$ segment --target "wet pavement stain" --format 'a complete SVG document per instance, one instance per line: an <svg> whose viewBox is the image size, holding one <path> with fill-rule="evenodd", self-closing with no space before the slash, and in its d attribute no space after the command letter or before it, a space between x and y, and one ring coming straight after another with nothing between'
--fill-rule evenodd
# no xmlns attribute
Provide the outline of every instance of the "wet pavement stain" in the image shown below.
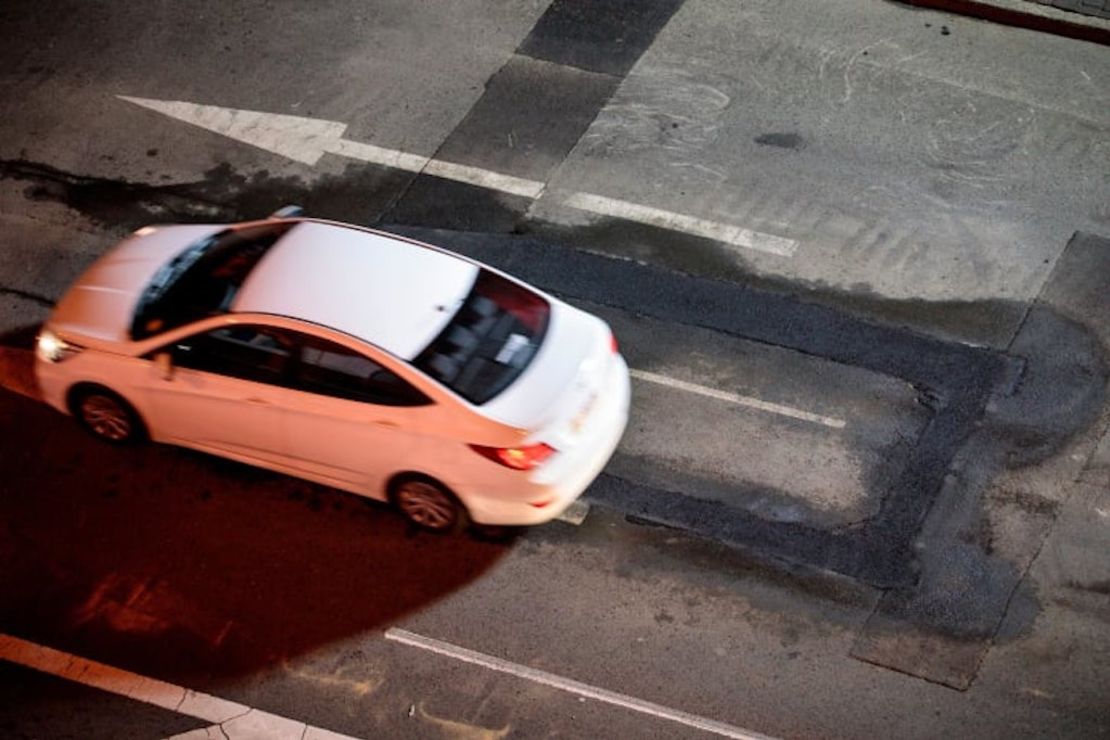
<svg viewBox="0 0 1110 740"><path fill-rule="evenodd" d="M20 160L0 160L0 180L27 181L26 198L63 204L112 231L133 230L152 223L189 223L235 221L263 218L287 203L302 205L312 216L366 224L374 222L412 178L411 174L374 166L351 164L341 175L326 175L310 183L295 177L274 177L264 170L249 176L236 173L229 164L221 164L204 173L203 179L187 183L153 184L74 174L44 164Z"/></svg>
<svg viewBox="0 0 1110 740"><path fill-rule="evenodd" d="M879 294L866 284L855 284L847 291L819 282L801 282L759 273L742 254L715 241L645 225L608 218L601 218L587 225L571 227L536 221L523 221L514 232L623 259L659 265L686 275L735 282L751 288L793 297L800 301L827 306L872 321L877 320L897 326L912 327L914 331L931 331L964 342L1004 348L1012 339L1028 308L1026 304L1003 300L958 301L896 300Z"/></svg>

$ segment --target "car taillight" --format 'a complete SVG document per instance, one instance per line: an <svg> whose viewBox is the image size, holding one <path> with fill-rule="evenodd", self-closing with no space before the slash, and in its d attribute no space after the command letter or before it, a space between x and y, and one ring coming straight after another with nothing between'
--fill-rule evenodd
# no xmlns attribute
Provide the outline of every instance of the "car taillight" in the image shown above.
<svg viewBox="0 0 1110 740"><path fill-rule="evenodd" d="M505 448L492 447L479 445L469 445L471 449L485 457L507 467L517 470L529 470L534 468L557 451L545 443L540 443L523 447Z"/></svg>
<svg viewBox="0 0 1110 740"><path fill-rule="evenodd" d="M610 335L610 349L613 354L618 354L619 350L618 342L615 336L612 332Z"/></svg>

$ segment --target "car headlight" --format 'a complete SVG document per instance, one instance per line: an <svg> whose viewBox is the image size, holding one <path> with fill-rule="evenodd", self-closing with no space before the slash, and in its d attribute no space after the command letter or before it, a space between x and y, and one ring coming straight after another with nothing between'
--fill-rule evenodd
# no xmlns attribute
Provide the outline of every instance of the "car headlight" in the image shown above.
<svg viewBox="0 0 1110 740"><path fill-rule="evenodd" d="M60 362L73 356L82 351L83 347L67 342L48 329L43 329L37 337L36 348L37 357L44 361L54 363Z"/></svg>

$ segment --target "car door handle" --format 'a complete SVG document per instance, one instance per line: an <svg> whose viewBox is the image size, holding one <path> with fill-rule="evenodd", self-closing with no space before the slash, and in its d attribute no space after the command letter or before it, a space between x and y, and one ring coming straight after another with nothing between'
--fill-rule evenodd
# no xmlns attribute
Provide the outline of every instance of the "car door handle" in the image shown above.
<svg viewBox="0 0 1110 740"><path fill-rule="evenodd" d="M269 405L270 402L263 398L259 397L249 397L244 400L248 403L259 405Z"/></svg>

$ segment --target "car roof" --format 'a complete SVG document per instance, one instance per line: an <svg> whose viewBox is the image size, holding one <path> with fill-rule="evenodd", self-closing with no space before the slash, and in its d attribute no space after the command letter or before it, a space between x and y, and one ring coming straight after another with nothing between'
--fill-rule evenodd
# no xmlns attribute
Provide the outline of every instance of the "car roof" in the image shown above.
<svg viewBox="0 0 1110 740"><path fill-rule="evenodd" d="M375 232L332 223L303 220L283 235L251 272L232 304L231 311L276 314L330 327L377 346L398 357L411 361L443 329L471 288L480 268L461 258L427 246Z"/></svg>

